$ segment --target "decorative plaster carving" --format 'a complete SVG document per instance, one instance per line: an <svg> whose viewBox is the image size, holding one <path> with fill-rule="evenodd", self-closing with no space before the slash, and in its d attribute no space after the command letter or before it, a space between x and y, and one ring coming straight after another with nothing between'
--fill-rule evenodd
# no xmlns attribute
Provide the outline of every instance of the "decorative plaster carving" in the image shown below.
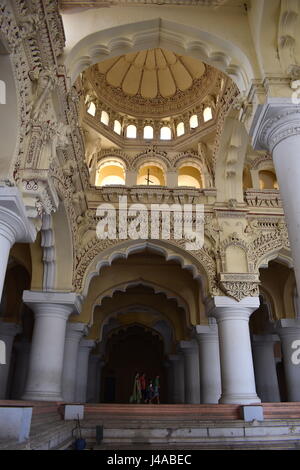
<svg viewBox="0 0 300 470"><path fill-rule="evenodd" d="M259 297L259 286L260 282L257 275L251 274L230 274L220 273L220 285L224 292L229 296L233 298L238 301L240 301L244 298L249 297Z"/></svg>

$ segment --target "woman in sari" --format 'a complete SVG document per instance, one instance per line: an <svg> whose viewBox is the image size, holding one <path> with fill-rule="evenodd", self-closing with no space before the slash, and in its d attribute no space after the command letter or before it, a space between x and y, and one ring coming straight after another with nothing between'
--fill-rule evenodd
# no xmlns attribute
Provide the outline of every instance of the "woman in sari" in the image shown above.
<svg viewBox="0 0 300 470"><path fill-rule="evenodd" d="M134 381L133 392L130 398L130 403L135 403L139 404L141 401L142 395L141 391L141 387L139 374L138 371L135 375Z"/></svg>

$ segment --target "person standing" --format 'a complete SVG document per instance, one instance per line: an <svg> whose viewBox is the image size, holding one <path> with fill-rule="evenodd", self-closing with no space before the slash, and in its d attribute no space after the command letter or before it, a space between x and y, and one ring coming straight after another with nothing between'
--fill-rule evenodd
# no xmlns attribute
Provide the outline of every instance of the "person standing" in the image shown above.
<svg viewBox="0 0 300 470"><path fill-rule="evenodd" d="M146 375L144 372L140 377L140 384L142 400L145 404L146 402Z"/></svg>
<svg viewBox="0 0 300 470"><path fill-rule="evenodd" d="M154 385L154 393L153 400L156 400L156 403L159 404L160 404L160 399L159 395L160 391L159 376L157 375L154 380L153 387Z"/></svg>
<svg viewBox="0 0 300 470"><path fill-rule="evenodd" d="M141 401L142 396L141 392L141 388L140 381L139 373L137 372L135 375L134 381L133 392L130 398L130 403L135 403L139 404Z"/></svg>

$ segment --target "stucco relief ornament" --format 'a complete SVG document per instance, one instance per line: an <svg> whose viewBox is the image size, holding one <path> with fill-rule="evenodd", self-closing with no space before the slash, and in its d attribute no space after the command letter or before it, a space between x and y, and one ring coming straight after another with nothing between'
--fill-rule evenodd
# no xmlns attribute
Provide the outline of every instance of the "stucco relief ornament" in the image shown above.
<svg viewBox="0 0 300 470"><path fill-rule="evenodd" d="M240 302L243 298L250 297L255 297L259 295L259 287L260 283L258 274L244 273L238 274L224 273L220 273L220 279L219 284L224 293L229 296Z"/></svg>
<svg viewBox="0 0 300 470"><path fill-rule="evenodd" d="M32 103L31 113L30 117L34 120L38 119L42 108L49 94L54 88L58 83L58 79L55 68L50 69L44 69L40 71L36 69L32 70L29 74L31 80L36 83L36 88L35 97Z"/></svg>
<svg viewBox="0 0 300 470"><path fill-rule="evenodd" d="M36 34L40 27L43 23L44 18L42 13L40 11L39 13L35 13L29 14L23 17L19 24L20 30L20 34L23 40L24 39L29 39L34 35Z"/></svg>

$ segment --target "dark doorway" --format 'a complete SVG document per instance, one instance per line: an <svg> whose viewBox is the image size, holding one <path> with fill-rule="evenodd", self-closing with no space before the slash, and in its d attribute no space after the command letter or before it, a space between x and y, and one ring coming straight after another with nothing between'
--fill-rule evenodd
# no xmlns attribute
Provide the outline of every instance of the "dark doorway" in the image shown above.
<svg viewBox="0 0 300 470"><path fill-rule="evenodd" d="M115 402L116 390L116 381L115 377L110 376L106 376L108 377L105 377L104 390L104 401L107 403L113 403Z"/></svg>
<svg viewBox="0 0 300 470"><path fill-rule="evenodd" d="M113 403L128 403L133 390L134 379L136 372L145 373L147 379L154 379L156 375L160 375L160 398L162 403L166 403L167 399L167 380L163 364L164 360L164 350L162 338L155 331L139 325L135 325L115 330L108 340L106 351L106 365L103 369L103 375L101 397L101 402L111 403L113 395L113 386L115 394ZM112 381L111 371L114 370L114 376Z"/></svg>

